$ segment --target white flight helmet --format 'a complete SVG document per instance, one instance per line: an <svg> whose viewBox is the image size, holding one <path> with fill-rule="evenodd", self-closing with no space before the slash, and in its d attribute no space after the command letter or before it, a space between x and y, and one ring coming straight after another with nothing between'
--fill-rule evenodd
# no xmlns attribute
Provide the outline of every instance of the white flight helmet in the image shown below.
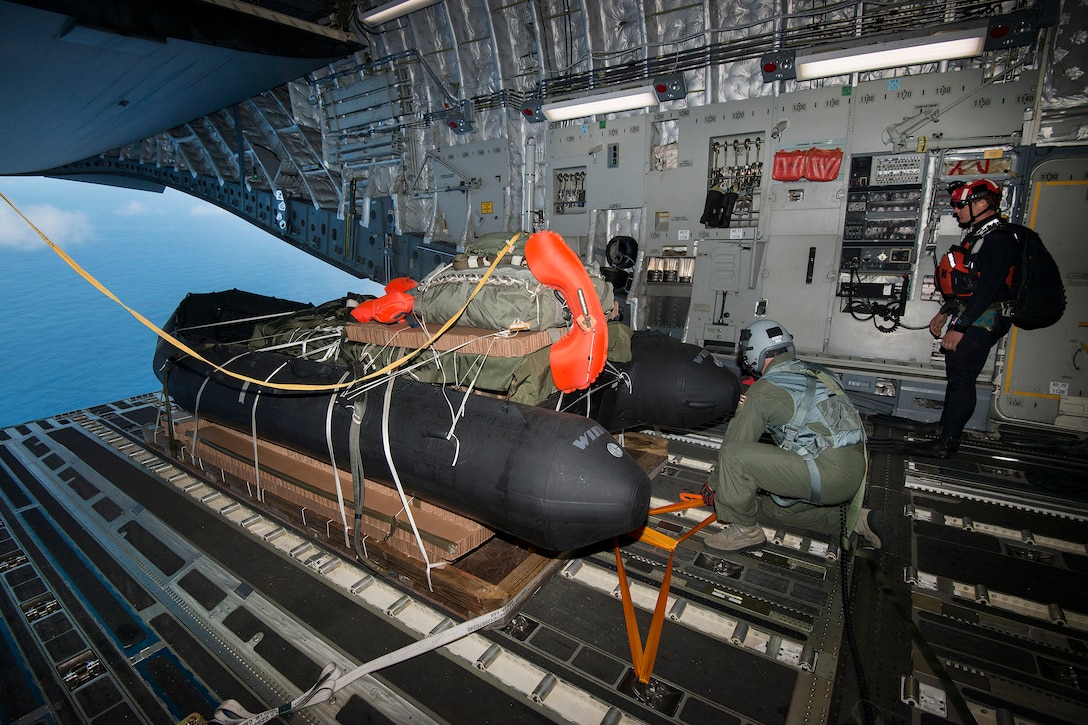
<svg viewBox="0 0 1088 725"><path fill-rule="evenodd" d="M740 348L743 365L751 371L757 374L761 374L766 361L785 351L795 355L795 348L792 335L781 325L776 321L764 319L752 323L742 330L740 336Z"/></svg>

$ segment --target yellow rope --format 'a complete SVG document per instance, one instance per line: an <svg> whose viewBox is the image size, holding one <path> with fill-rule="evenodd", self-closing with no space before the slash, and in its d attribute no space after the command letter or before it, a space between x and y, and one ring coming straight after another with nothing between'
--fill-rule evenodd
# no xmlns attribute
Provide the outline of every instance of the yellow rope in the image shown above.
<svg viewBox="0 0 1088 725"><path fill-rule="evenodd" d="M73 259L28 219L8 197L0 191L0 196L34 231L44 242L76 272L104 295L116 303L158 336L180 350L220 372L238 380L278 390L319 392L340 390L384 375L396 369L430 346L449 329L464 312L503 258L512 248L520 233L515 233L497 255L488 270L479 281L460 310L444 324L422 345L376 371L347 382L323 385L284 383L276 383L252 378L229 370L206 359L194 350L157 326L137 311L129 307Z"/></svg>

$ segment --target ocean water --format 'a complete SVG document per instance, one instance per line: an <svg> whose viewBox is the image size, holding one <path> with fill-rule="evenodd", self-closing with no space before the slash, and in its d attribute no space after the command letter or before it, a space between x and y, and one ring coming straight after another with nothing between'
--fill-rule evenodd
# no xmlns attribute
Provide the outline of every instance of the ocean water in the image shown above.
<svg viewBox="0 0 1088 725"><path fill-rule="evenodd" d="M170 189L160 194L52 179L0 177L0 191L51 239L117 297L156 325L162 325L186 293L237 289L319 304L352 291L370 293L374 284L337 269L211 205ZM151 367L157 335L75 272L0 199L0 426L8 426L161 389Z"/></svg>

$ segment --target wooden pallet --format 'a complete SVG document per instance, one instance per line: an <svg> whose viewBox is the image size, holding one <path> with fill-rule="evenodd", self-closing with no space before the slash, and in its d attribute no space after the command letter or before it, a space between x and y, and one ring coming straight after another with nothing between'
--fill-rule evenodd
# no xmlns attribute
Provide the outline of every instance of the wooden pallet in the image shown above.
<svg viewBox="0 0 1088 725"><path fill-rule="evenodd" d="M520 358L551 345L560 334L549 331L525 331L501 336L497 335L497 331L461 326L454 326L429 346L434 350L443 351L455 350L463 354L470 354L509 358ZM350 323L345 326L345 336L352 341L415 350L429 341L429 334L420 328L410 326L405 323L385 324L372 322L368 323Z"/></svg>
<svg viewBox="0 0 1088 725"><path fill-rule="evenodd" d="M259 478L253 463L253 441L247 434L222 426L202 422L194 444L192 424L179 423L174 427L183 448L176 461L215 486L350 560L360 559L371 568L412 589L418 595L459 616L469 617L492 611L509 603L530 583L552 574L568 560L563 554L543 553L469 520L425 502L413 502L413 512L431 562L445 561L446 565L430 570L430 578L395 491L383 481L366 480L362 533L366 534L364 555L359 557L353 547L351 524L351 473L339 470L341 494L345 494L346 517L339 512L332 468L328 463L258 439ZM625 434L624 442L629 452L651 477L663 466L667 455L667 440L636 434ZM168 442L151 443L167 454L170 448Z"/></svg>
<svg viewBox="0 0 1088 725"><path fill-rule="evenodd" d="M214 465L247 483L247 489L258 501L270 495L300 510L300 517L324 523L330 521L345 525L354 517L354 487L351 473L281 445L258 439L256 447L249 434L225 426L202 422L195 437L192 423L178 425L176 430L193 457ZM494 531L476 522L419 499L409 499L410 513L421 533L428 561L450 561L461 557L494 536ZM369 478L364 481L360 533L368 539L380 540L407 555L422 558L405 508L396 489L381 481Z"/></svg>

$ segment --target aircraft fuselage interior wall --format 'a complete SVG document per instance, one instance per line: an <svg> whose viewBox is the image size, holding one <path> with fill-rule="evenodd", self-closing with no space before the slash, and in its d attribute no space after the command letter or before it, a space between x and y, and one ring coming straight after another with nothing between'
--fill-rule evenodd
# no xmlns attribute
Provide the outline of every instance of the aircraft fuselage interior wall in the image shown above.
<svg viewBox="0 0 1088 725"><path fill-rule="evenodd" d="M640 245L624 302L633 327L655 329L732 357L740 329L761 315L784 322L805 354L831 364L869 409L924 420L938 419L944 383L942 356L925 326L940 305L933 284L934 257L959 240L961 232L949 212L947 182L988 177L1004 187L1003 213L1027 224L1025 180L1031 175L1030 121L1037 98L1034 76L1003 84L985 81L980 70L893 78L678 110L551 127L544 135L537 224L560 232L585 259L607 266L606 243L616 235L634 236ZM1087 380L1075 362L1078 345L1078 289L1071 289L1066 318L1051 328L1017 334L1032 339L1031 350L1063 350L1044 366L1034 364L1026 350L1016 371L1016 402L1002 407L1003 417L1086 429L1088 419L1077 413ZM1004 345L997 347L980 380L979 402L970 428L989 429L992 398L1009 392ZM1083 254L1060 241L1069 223L1053 222L1044 237L1062 267L1083 266ZM1084 161L1072 159L1045 178L1074 196L1076 179L1084 180Z"/></svg>
<svg viewBox="0 0 1088 725"><path fill-rule="evenodd" d="M389 212L425 220L423 240L456 245L481 234L521 228L556 230L586 262L597 262L616 283L622 319L637 329L653 329L733 359L740 329L762 316L784 322L805 354L834 368L862 409L932 422L941 415L945 369L939 345L925 330L940 301L933 282L934 258L959 241L962 233L949 211L948 182L989 178L1003 187L1002 213L1039 230L1067 279L1068 312L1060 323L1040 331L1016 330L992 353L978 384L978 404L968 428L987 431L998 418L1088 431L1088 382L1081 363L1088 359L1077 311L1088 307L1075 281L1085 272L1085 255L1073 242L1072 230L1085 228L1085 147L1036 147L1037 76L1031 73L1004 83L973 69L874 80L657 112L525 125L520 135L436 148L412 165L422 169L402 203L420 207ZM607 245L617 237L632 237L639 249L625 270L611 269Z"/></svg>

